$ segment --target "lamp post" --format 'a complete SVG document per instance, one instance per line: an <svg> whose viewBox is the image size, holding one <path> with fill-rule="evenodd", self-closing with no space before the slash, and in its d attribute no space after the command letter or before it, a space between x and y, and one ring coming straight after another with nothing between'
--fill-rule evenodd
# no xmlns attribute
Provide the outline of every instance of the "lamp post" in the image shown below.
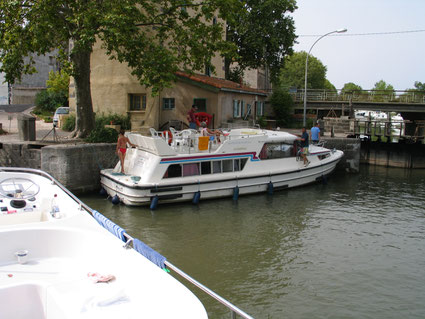
<svg viewBox="0 0 425 319"><path fill-rule="evenodd" d="M303 119L303 125L305 128L306 124L306 115L307 95L307 83L308 65L308 61L310 53L315 44L324 37L334 33L343 33L347 31L347 30L345 27L344 29L340 29L338 30L332 31L321 36L314 42L307 54L305 66L305 77L304 96L304 100Z"/></svg>

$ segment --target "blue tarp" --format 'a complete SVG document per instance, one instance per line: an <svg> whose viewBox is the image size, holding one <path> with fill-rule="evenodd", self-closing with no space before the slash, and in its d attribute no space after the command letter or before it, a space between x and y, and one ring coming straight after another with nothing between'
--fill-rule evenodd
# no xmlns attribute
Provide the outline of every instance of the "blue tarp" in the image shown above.
<svg viewBox="0 0 425 319"><path fill-rule="evenodd" d="M95 219L96 219L98 223L106 229L124 242L126 242L126 239L124 235L125 231L125 230L104 216L97 211L93 210L92 214Z"/></svg>
<svg viewBox="0 0 425 319"><path fill-rule="evenodd" d="M133 241L133 245L134 249L145 257L152 262L162 269L166 269L165 263L166 259L166 258L138 239L136 237Z"/></svg>

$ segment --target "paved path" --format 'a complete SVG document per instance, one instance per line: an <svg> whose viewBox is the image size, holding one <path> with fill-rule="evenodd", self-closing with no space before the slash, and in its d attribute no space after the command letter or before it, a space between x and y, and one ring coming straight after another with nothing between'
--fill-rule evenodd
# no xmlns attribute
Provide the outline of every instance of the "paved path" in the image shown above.
<svg viewBox="0 0 425 319"><path fill-rule="evenodd" d="M4 131L8 132L8 134L0 135L0 142L23 142L19 139L18 128L18 123L17 118L19 113L30 114L34 106L28 105L15 105L11 106L7 105L0 105L0 122ZM44 123L44 121L37 119L35 123L36 131L36 141L40 141L47 135L44 141L49 142L53 142L53 130L52 132L53 124L51 123ZM55 129L56 133L60 141L61 140L69 140L68 137L70 133L64 131L60 129Z"/></svg>

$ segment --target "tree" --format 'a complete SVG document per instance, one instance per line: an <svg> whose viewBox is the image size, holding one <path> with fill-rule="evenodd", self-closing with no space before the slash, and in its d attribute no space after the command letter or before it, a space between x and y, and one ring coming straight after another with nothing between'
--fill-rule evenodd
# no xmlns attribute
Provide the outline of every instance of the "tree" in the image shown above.
<svg viewBox="0 0 425 319"><path fill-rule="evenodd" d="M47 91L50 92L60 93L65 95L68 100L69 90L69 81L70 79L68 74L62 71L54 72L56 71L50 71L49 74L49 78L46 83L47 85Z"/></svg>
<svg viewBox="0 0 425 319"><path fill-rule="evenodd" d="M304 89L305 81L305 65L307 54L304 50L300 52L296 52L289 57L285 63L285 66L281 69L280 76L280 86L288 88L291 87L295 87L299 89ZM309 89L326 89L326 73L327 69L320 60L311 55L310 54L308 64L307 87Z"/></svg>
<svg viewBox="0 0 425 319"><path fill-rule="evenodd" d="M274 89L273 93L270 98L270 102L276 117L276 121L278 126L287 126L290 122L294 103L292 98L288 91L282 87L278 87Z"/></svg>
<svg viewBox="0 0 425 319"><path fill-rule="evenodd" d="M236 75L247 68L257 68L266 66L270 68L272 79L277 79L280 69L283 65L284 57L293 52L292 48L296 37L295 32L295 28L293 18L287 13L292 12L297 8L295 0L245 0L243 3L243 10L240 12L233 12L232 17L228 20L226 32L226 39L237 46L238 53L238 57L232 61L229 57L225 61L226 80L231 78L230 66L231 62L237 62L237 66Z"/></svg>
<svg viewBox="0 0 425 319"><path fill-rule="evenodd" d="M142 85L150 86L155 93L176 79L175 72L179 69L186 71L203 69L206 62L218 51L231 57L235 50L234 46L223 38L223 23L211 23L217 14L219 18L226 19L229 13L236 14L240 8L238 0L212 0L201 2L194 0L97 0L16 0L0 2L0 72L5 72L7 82L12 83L21 78L22 74L34 72L30 53L43 55L56 49L64 70L74 78L76 94L76 136L85 137L94 127L94 121L90 85L90 58L95 42L101 40L102 46L111 59L115 59L129 66L133 75L137 77Z"/></svg>
<svg viewBox="0 0 425 319"><path fill-rule="evenodd" d="M420 81L415 81L414 86L416 90L420 90L425 91L425 83L419 82Z"/></svg>
<svg viewBox="0 0 425 319"><path fill-rule="evenodd" d="M362 87L353 83L354 82L347 82L349 83L345 83L342 89L342 92L343 94L349 92L347 93L351 92L354 93L361 94L362 90Z"/></svg>
<svg viewBox="0 0 425 319"><path fill-rule="evenodd" d="M376 82L373 91L374 96L373 97L373 101L377 101L377 102L386 100L390 100L394 95L394 89L392 85L388 84L383 80L379 80L381 81Z"/></svg>
<svg viewBox="0 0 425 319"><path fill-rule="evenodd" d="M328 79L325 79L324 89L328 91L333 91L331 92L337 93L337 89L336 88Z"/></svg>

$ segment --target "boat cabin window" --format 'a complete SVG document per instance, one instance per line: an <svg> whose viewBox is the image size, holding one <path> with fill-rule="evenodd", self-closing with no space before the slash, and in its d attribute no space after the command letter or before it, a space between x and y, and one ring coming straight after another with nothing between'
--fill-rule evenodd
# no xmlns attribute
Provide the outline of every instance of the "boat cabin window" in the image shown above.
<svg viewBox="0 0 425 319"><path fill-rule="evenodd" d="M181 164L173 164L171 165L170 165L165 173L163 178L167 178L180 177L182 176L182 169Z"/></svg>
<svg viewBox="0 0 425 319"><path fill-rule="evenodd" d="M233 170L233 160L223 160L222 164L223 172L223 173L226 172L232 172Z"/></svg>
<svg viewBox="0 0 425 319"><path fill-rule="evenodd" d="M330 153L328 153L324 154L318 155L318 159L321 160L325 159L326 158L330 157Z"/></svg>
<svg viewBox="0 0 425 319"><path fill-rule="evenodd" d="M200 175L199 174L199 163L189 163L187 164L183 164L183 177L190 176Z"/></svg>
<svg viewBox="0 0 425 319"><path fill-rule="evenodd" d="M294 155L294 148L292 144L291 145L283 143L265 143L263 146L262 150L260 152L259 156L261 160L272 159L282 158L293 157Z"/></svg>
<svg viewBox="0 0 425 319"><path fill-rule="evenodd" d="M207 174L211 174L211 162L207 161L209 162L201 162L201 174L203 175Z"/></svg>
<svg viewBox="0 0 425 319"><path fill-rule="evenodd" d="M197 163L175 164L171 164L168 168L163 177L164 178L185 177L189 176L204 175L221 173L230 172L242 171L246 164L248 160L247 158L242 158L240 159L232 159L209 161L204 161Z"/></svg>
<svg viewBox="0 0 425 319"><path fill-rule="evenodd" d="M221 161L214 161L212 162L213 166L213 172L214 174L219 173L221 173L222 172Z"/></svg>
<svg viewBox="0 0 425 319"><path fill-rule="evenodd" d="M241 159L234 159L234 171L239 171L243 170L244 167L247 161L246 157Z"/></svg>

